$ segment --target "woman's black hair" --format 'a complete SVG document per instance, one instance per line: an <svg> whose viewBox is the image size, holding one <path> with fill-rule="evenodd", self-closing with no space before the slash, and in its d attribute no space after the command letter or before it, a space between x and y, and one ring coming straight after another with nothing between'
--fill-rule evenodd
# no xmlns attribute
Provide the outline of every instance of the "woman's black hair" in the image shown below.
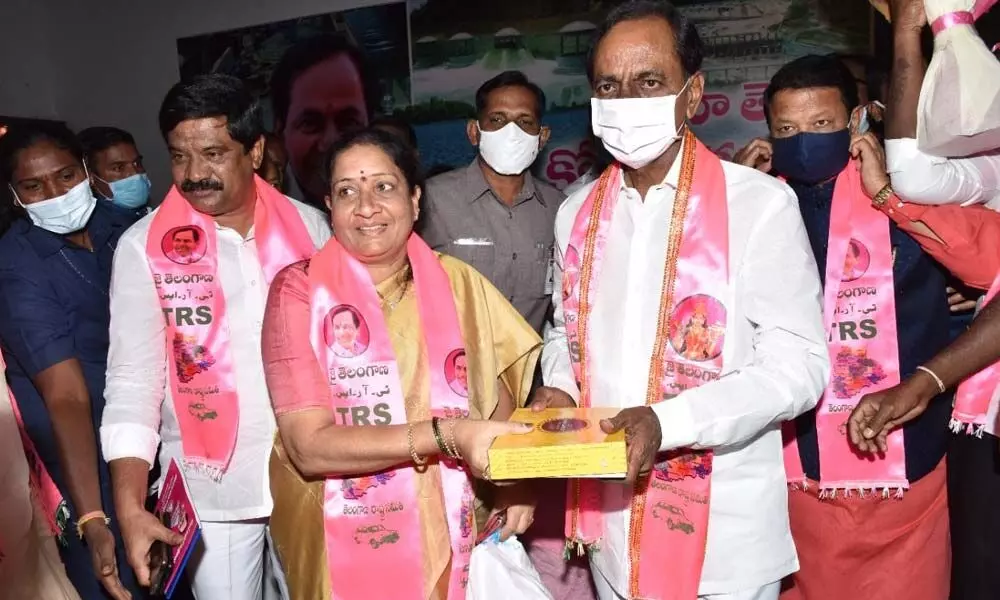
<svg viewBox="0 0 1000 600"><path fill-rule="evenodd" d="M84 151L76 135L64 124L40 122L22 126L12 126L7 134L0 139L0 181L6 184L12 183L11 179L21 152L37 143L47 141L59 148L67 151L82 164L84 160Z"/></svg>
<svg viewBox="0 0 1000 600"><path fill-rule="evenodd" d="M418 188L422 188L424 183L420 165L416 153L405 140L396 135L374 127L368 127L348 134L338 140L328 151L324 176L328 187L331 187L334 164L341 154L354 147L363 145L377 147L385 153L402 173L411 193Z"/></svg>
<svg viewBox="0 0 1000 600"><path fill-rule="evenodd" d="M39 122L18 126L11 126L7 134L0 138L0 183L6 188L13 185L12 180L21 152L38 143L48 142L60 149L67 151L82 165L84 164L84 151L76 135L62 123ZM4 233L15 220L26 216L25 211L18 204L8 188L3 195L9 197L0 201L0 234Z"/></svg>

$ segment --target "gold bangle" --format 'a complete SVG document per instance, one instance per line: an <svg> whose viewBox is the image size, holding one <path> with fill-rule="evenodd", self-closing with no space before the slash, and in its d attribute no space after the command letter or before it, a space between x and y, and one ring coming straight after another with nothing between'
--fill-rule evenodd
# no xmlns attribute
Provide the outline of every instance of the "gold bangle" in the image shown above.
<svg viewBox="0 0 1000 600"><path fill-rule="evenodd" d="M106 526L110 525L110 518L102 511L93 511L83 515L76 523L76 529L78 537L81 541L84 537L83 528L85 524L93 520L102 519Z"/></svg>
<svg viewBox="0 0 1000 600"><path fill-rule="evenodd" d="M449 435L445 437L445 441L448 448L450 457L456 460L463 460L463 458L459 452L455 440L454 431L456 420L450 418L447 422L449 426L448 431Z"/></svg>
<svg viewBox="0 0 1000 600"><path fill-rule="evenodd" d="M946 388L942 380L936 373L926 366L921 365L916 367L917 370L923 372L927 374L934 380L938 387L940 393L946 393Z"/></svg>
<svg viewBox="0 0 1000 600"><path fill-rule="evenodd" d="M884 206L888 199L894 192L891 183L886 183L873 198L872 202L876 207L880 208Z"/></svg>
<svg viewBox="0 0 1000 600"><path fill-rule="evenodd" d="M414 424L410 423L407 428L407 440L409 453L417 471L422 473L426 468L428 461L426 458L420 457L416 451L414 437Z"/></svg>

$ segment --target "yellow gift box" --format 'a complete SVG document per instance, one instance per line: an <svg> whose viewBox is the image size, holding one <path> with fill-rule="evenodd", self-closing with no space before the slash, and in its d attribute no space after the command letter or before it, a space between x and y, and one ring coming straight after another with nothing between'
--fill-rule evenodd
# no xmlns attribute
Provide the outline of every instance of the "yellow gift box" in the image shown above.
<svg viewBox="0 0 1000 600"><path fill-rule="evenodd" d="M584 477L623 478L627 469L624 431L606 435L600 428L600 420L616 416L619 411L613 408L588 409L572 408L550 409L534 412L529 408L515 410L510 420L531 424L534 428L530 433L499 436L488 451L491 479L498 480L541 478L569 478Z"/></svg>

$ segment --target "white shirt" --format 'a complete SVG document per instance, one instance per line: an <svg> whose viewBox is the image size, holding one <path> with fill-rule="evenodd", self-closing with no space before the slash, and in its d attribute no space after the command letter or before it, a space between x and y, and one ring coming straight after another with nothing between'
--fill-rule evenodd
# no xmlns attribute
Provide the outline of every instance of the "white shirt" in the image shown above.
<svg viewBox="0 0 1000 600"><path fill-rule="evenodd" d="M964 158L945 158L929 155L919 150L916 139L911 138L886 140L886 152L887 168L894 191L902 199L911 203L936 205L957 204L964 206L984 203L988 208L1000 211L1000 149L992 153Z"/></svg>
<svg viewBox="0 0 1000 600"><path fill-rule="evenodd" d="M818 273L793 192L783 183L757 171L723 161L729 209L730 300L721 378L654 406L662 429L662 450L683 447L715 449L706 555L699 594L722 594L755 588L778 580L799 568L789 527L786 479L783 465L781 424L815 406L828 380L829 364L821 315L821 289ZM611 225L591 314L593 405L627 408L643 405L655 338L668 234L681 161L678 157L663 184L650 188L644 203L635 189L622 187ZM606 484L604 498L608 530L600 548L591 562L623 597L628 589L628 508L631 490L622 485ZM554 293L554 326L546 336L542 360L545 383L579 397L568 353L561 294ZM561 290L562 261L575 219L592 185L567 198L556 218L557 257L554 290Z"/></svg>
<svg viewBox="0 0 1000 600"><path fill-rule="evenodd" d="M561 191L568 197L574 194L578 191L582 189L590 183L596 180L602 174L596 167L592 167L582 175Z"/></svg>
<svg viewBox="0 0 1000 600"><path fill-rule="evenodd" d="M171 458L182 459L181 435L166 374L168 363L165 344L166 326L146 254L146 241L156 210L123 233L114 256L110 300L111 323L104 411L100 433L105 461L134 457L152 464L161 441L160 461L164 474ZM239 521L270 516L272 505L268 479L268 463L276 426L265 381L261 353L261 330L268 288L258 256L253 228L245 239L234 230L217 226L218 273L225 300L239 407L239 427L235 450L227 471L219 484L194 470L185 473L200 519L207 521ZM327 217L317 210L293 200L316 247L321 247L331 236Z"/></svg>

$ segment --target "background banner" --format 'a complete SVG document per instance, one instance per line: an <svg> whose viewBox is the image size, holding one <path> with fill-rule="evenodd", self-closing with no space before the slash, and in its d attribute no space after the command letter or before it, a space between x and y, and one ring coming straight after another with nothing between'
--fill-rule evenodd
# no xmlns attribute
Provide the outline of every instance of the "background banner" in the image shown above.
<svg viewBox="0 0 1000 600"><path fill-rule="evenodd" d="M548 109L543 121L552 128L552 138L533 168L536 174L562 189L593 166L599 146L590 135L589 100L586 60L592 37L608 11L620 2L608 0L506 0L490 3L465 0L409 0L180 39L178 45L182 75L213 71L232 73L248 80L261 98L270 99L270 75L287 50L319 34L339 33L354 41L369 60L368 102L380 112L403 117L415 126L424 167L467 165L476 155L465 135L465 122L475 116L474 95L480 84L507 69L521 70L545 91ZM771 76L787 61L807 53L869 53L872 11L866 0L678 0L673 3L697 25L705 46L706 94L692 123L698 136L726 160L752 137L765 134L762 94ZM292 171L316 168L316 155L342 130L362 123L344 123L344 127L331 127L303 152L312 156L296 159L295 128L284 127L283 135L292 157ZM352 77L330 70L325 80L340 82L338 94L349 93ZM305 123L300 137L323 127L323 123ZM276 122L269 106L269 123Z"/></svg>

